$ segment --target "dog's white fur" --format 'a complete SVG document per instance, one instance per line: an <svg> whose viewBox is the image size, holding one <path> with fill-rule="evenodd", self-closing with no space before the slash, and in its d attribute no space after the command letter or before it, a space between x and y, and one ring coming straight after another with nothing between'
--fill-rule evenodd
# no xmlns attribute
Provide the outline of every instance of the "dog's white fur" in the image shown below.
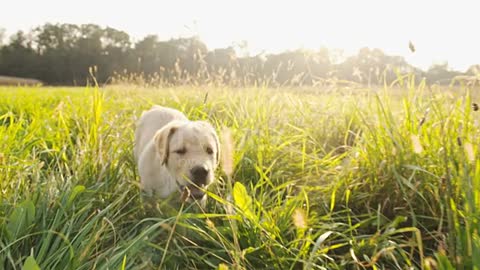
<svg viewBox="0 0 480 270"><path fill-rule="evenodd" d="M142 188L147 194L165 198L177 191L183 192L187 186L193 198L200 199L205 197L202 189L206 189L214 180L214 173L219 161L219 140L214 129L209 123L202 121L189 121L185 115L177 110L156 105L143 113L137 124L135 135L134 155L137 162ZM199 168L203 173L200 178L194 171Z"/></svg>

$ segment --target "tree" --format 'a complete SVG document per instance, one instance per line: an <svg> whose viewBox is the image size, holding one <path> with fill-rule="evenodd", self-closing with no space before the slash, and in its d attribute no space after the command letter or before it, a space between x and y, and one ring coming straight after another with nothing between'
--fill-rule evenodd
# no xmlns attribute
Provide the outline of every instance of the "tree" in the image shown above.
<svg viewBox="0 0 480 270"><path fill-rule="evenodd" d="M343 62L337 65L336 72L337 76L343 79L368 84L368 85L375 84L382 84L385 79L389 83L397 79L397 73L404 74L408 73L421 74L420 70L415 68L406 62L404 58L399 56L392 56L386 55L381 49L371 49L366 47L359 50L360 51L356 55L349 57Z"/></svg>
<svg viewBox="0 0 480 270"><path fill-rule="evenodd" d="M480 64L475 64L477 65L473 65L468 68L466 72L466 75L471 76L480 76Z"/></svg>
<svg viewBox="0 0 480 270"><path fill-rule="evenodd" d="M272 85L314 85L328 78L334 78L368 84L383 84L384 80L390 83L397 79L398 74L412 73L424 76L432 83L446 83L461 73L451 70L446 64L434 65L426 73L408 64L403 57L387 55L380 49L361 48L356 55L344 58L341 52L324 48L317 50L296 50L267 55L263 53L255 56L249 56L247 42L242 42L226 48L218 48L211 50L197 37L162 40L152 34L133 44L128 33L109 27L104 28L94 24L75 25L71 24L51 24L47 23L28 33L18 32L7 43L0 47L0 74L5 75L34 77L50 84L64 84L85 85L90 78L89 67L97 66L95 75L98 82L107 82L114 73L138 73L172 83L193 83L216 82L235 85L261 84L268 83ZM473 67L468 70L466 75L471 75L477 70ZM5 32L0 29L0 42Z"/></svg>
<svg viewBox="0 0 480 270"><path fill-rule="evenodd" d="M12 36L8 45L4 46L0 49L0 57L1 61L0 70L0 74L13 76L26 77L30 78L34 77L38 77L37 74L39 66L38 57L32 47L32 40L30 36L25 34L23 31L19 31Z"/></svg>
<svg viewBox="0 0 480 270"><path fill-rule="evenodd" d="M75 67L74 48L76 43L80 36L79 27L72 24L45 24L45 25L38 27L34 30L37 53L38 53L40 60L40 75L45 82L52 84L71 84L75 74L74 65Z"/></svg>
<svg viewBox="0 0 480 270"><path fill-rule="evenodd" d="M430 67L426 73L426 75L427 81L431 83L446 84L450 83L456 76L461 75L461 73L456 71L451 70L448 66L448 62L445 62L441 63L435 64Z"/></svg>
<svg viewBox="0 0 480 270"><path fill-rule="evenodd" d="M0 29L0 47L3 46L3 42L5 37L5 29L1 28Z"/></svg>

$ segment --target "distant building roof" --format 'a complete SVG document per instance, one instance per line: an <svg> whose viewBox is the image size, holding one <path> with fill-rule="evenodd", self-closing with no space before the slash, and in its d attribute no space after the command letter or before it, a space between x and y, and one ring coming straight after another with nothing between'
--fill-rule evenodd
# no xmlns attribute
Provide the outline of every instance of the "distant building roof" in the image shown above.
<svg viewBox="0 0 480 270"><path fill-rule="evenodd" d="M0 74L0 85L40 85L44 84L39 80L30 78L24 78L8 76L1 76Z"/></svg>

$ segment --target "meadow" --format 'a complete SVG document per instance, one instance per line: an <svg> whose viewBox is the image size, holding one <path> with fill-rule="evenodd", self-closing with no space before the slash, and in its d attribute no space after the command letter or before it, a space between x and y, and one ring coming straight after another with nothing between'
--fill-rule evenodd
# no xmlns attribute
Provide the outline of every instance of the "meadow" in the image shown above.
<svg viewBox="0 0 480 270"><path fill-rule="evenodd" d="M402 269L476 269L480 266L479 211L480 195L479 122L480 118L475 91L466 87L444 88L417 84L406 78L397 85L370 89L331 88L327 89L254 87L248 88L185 86L171 87L122 86L66 88L32 87L0 87L0 269ZM153 104L159 104L180 109L192 119L210 121L218 129L223 145L223 166L217 173L218 183L210 189L207 206L203 209L194 203L173 207L160 200L154 208L144 207L132 151L135 119Z"/></svg>

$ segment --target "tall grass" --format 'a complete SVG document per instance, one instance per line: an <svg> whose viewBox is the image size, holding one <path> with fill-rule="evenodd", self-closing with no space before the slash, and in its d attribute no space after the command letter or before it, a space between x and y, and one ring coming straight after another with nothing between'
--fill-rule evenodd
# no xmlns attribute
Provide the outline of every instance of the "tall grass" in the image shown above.
<svg viewBox="0 0 480 270"><path fill-rule="evenodd" d="M477 97L470 95L469 89L432 89L406 82L402 88L335 90L301 89L168 87L158 88L109 87L105 88L1 88L0 113L0 187L2 203L0 207L0 268L9 269L108 269L428 269L472 269L479 264L478 218L480 166L478 156L479 130L479 114L470 107ZM134 123L140 112L154 103L181 109L192 119L204 119L213 123L223 135L224 149L230 149L224 159L225 169L218 171L218 182L210 191L207 207L203 209L194 204L173 205L160 201L158 208L148 209L143 206L132 151Z"/></svg>

